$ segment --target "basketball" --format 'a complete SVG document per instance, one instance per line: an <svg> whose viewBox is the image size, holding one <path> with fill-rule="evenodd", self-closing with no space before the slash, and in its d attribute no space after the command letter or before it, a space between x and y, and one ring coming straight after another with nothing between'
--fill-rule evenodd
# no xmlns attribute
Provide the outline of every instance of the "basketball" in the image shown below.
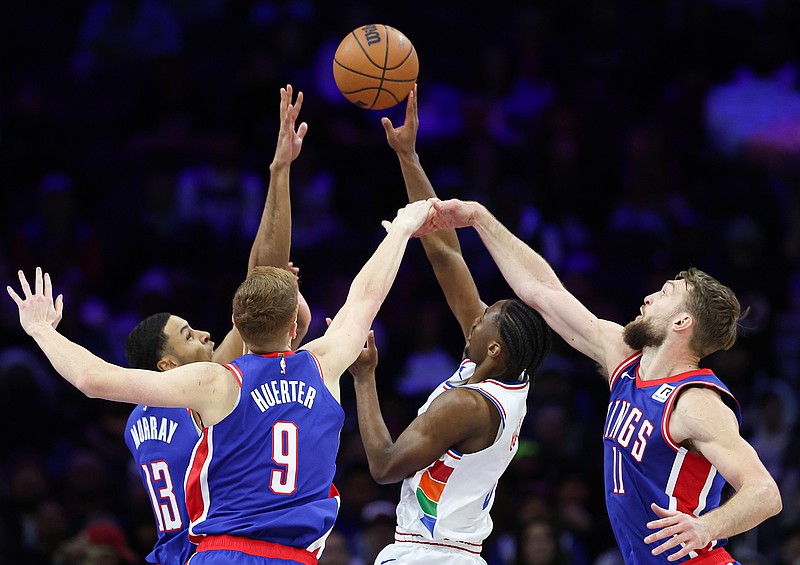
<svg viewBox="0 0 800 565"><path fill-rule="evenodd" d="M334 79L339 90L350 102L365 109L380 110L394 106L405 99L416 83L419 69L418 57L414 47L407 37L395 28L382 24L370 24L355 29L342 40L334 54L333 69Z"/></svg>

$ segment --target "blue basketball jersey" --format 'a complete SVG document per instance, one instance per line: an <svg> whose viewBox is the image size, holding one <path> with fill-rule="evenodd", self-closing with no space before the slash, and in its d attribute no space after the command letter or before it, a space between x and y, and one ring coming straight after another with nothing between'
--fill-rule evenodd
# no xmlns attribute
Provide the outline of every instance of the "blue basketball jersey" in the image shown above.
<svg viewBox="0 0 800 565"><path fill-rule="evenodd" d="M263 355L247 354L226 365L242 389L234 411L218 423L204 429L195 450L186 479L187 505L191 521L189 533L192 541L198 542L205 536L227 535L263 541L306 550L319 557L338 513L339 498L333 483L340 432L344 422L344 411L325 385L317 360L309 350Z"/></svg>
<svg viewBox="0 0 800 565"><path fill-rule="evenodd" d="M643 538L656 531L646 528L647 522L658 519L650 507L653 502L663 507L698 516L719 506L725 480L705 458L676 444L669 435L668 426L670 414L681 390L690 386L704 386L718 391L724 402L733 409L741 425L741 416L738 404L726 386L707 368L682 373L659 380L645 381L639 378L640 352L625 361L613 373L610 380L611 394L604 431L604 473L606 502L609 518L622 555L627 565L681 563L696 558L704 563L735 563L722 548L727 539L713 540L706 548L691 552L689 556L674 562L667 561L667 557L678 549L668 550L657 557L650 554L651 550L662 543L645 544Z"/></svg>
<svg viewBox="0 0 800 565"><path fill-rule="evenodd" d="M194 552L196 546L188 540L189 519L185 503L184 482L191 454L201 434L188 410L179 408L164 408L138 405L132 412L126 426L125 441L134 458L153 509L158 535L158 539L152 551L146 558L146 562L167 565L183 565Z"/></svg>

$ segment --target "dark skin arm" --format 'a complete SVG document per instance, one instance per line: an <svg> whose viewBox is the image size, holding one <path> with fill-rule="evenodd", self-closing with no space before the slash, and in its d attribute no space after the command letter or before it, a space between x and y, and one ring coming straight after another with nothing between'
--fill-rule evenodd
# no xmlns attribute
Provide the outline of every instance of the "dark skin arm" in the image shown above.
<svg viewBox="0 0 800 565"><path fill-rule="evenodd" d="M475 319L480 316L486 307L482 301L470 272L463 257L455 229L442 229L421 238L424 249L449 306L458 321L463 333L466 338ZM382 118L382 124L385 130L388 143L397 154L404 179L409 202L436 197L436 193L421 164L416 149L416 140L419 124L416 86L409 95L404 124L395 128L389 118Z"/></svg>
<svg viewBox="0 0 800 565"><path fill-rule="evenodd" d="M467 389L452 389L442 394L433 401L426 412L416 417L394 442L381 414L375 381L375 371L378 360L378 353L375 345L374 332L370 330L366 347L349 369L354 378L359 428L373 478L381 485L398 482L433 463L451 447L465 454L479 451L493 442L500 424L500 414L479 392Z"/></svg>

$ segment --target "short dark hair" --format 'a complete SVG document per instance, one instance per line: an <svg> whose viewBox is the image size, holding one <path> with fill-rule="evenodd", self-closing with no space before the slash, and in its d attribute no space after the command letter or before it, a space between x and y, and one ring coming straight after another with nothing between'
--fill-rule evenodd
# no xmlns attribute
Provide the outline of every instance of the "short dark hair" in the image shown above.
<svg viewBox="0 0 800 565"><path fill-rule="evenodd" d="M546 356L550 352L552 345L552 331L538 312L523 302L517 299L511 299L504 303L498 322L498 330L500 338L505 348L506 358L506 369L498 379L508 381L515 381L522 380L527 377L532 378Z"/></svg>
<svg viewBox="0 0 800 565"><path fill-rule="evenodd" d="M167 336L164 331L165 326L171 315L165 311L150 316L141 321L128 335L125 345L125 353L129 367L138 369L159 370L157 364L162 358L167 347Z"/></svg>

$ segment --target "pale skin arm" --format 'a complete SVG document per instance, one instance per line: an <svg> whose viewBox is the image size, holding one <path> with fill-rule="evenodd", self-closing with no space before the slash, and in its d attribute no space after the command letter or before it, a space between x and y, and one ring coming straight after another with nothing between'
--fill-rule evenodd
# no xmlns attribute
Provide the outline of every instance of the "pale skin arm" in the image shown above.
<svg viewBox="0 0 800 565"><path fill-rule="evenodd" d="M280 89L280 126L275 155L269 168L270 178L267 196L259 225L250 253L248 263L248 274L255 266L267 266L286 267L289 263L291 239L290 167L292 162L299 156L308 127L304 121L297 127L296 122L303 103L303 93L299 91L293 104L293 86L287 85ZM226 363L240 356L244 351L244 344L237 330L232 328L215 350L213 361ZM298 312L298 338L293 339L293 346L299 343L307 331L311 316L307 303L302 298Z"/></svg>
<svg viewBox="0 0 800 565"><path fill-rule="evenodd" d="M426 412L416 417L394 442L391 437L382 415L375 382L375 371L378 360L378 354L374 339L374 333L369 331L367 346L349 369L354 378L359 428L372 476L381 485L400 481L435 462L440 456L453 446L483 432L492 425L492 407L474 391L455 389L446 392L435 399Z"/></svg>
<svg viewBox="0 0 800 565"><path fill-rule="evenodd" d="M370 327L396 276L409 239L426 221L433 212L432 201L419 201L400 209L392 224L385 223L387 235L353 281L345 303L335 316L323 336L306 344L303 348L312 351L319 361L326 385L338 401L340 397L339 380L342 374L357 358L366 340Z"/></svg>
<svg viewBox="0 0 800 565"><path fill-rule="evenodd" d="M124 368L108 363L57 332L52 321L61 315L54 305L50 276L37 267L33 291L21 270L19 276L22 296L9 286L6 291L18 306L21 326L36 342L59 374L88 397L138 404L168 407L188 407L201 414L208 425L218 422L232 410L238 395L238 385L228 370L215 363L193 363L171 370L168 380L160 372Z"/></svg>
<svg viewBox="0 0 800 565"><path fill-rule="evenodd" d="M424 249L449 306L458 321L463 333L466 338L474 321L486 309L486 304L482 302L472 276L464 260L455 229L444 229L432 233L421 238ZM384 117L381 121L386 133L388 143L397 154L404 179L409 202L436 197L436 193L421 164L416 149L416 139L419 126L417 90L416 85L408 97L404 124L395 128L389 118Z"/></svg>
<svg viewBox="0 0 800 565"><path fill-rule="evenodd" d="M564 287L554 271L545 259L507 229L483 206L476 202L465 202L454 199L435 203L437 214L432 222L435 228L442 229L472 226L478 233L507 282L518 297L541 314L550 327L570 345L602 366L609 375L618 364L633 353L622 339L623 328L619 324L598 318Z"/></svg>
<svg viewBox="0 0 800 565"><path fill-rule="evenodd" d="M716 468L736 492L725 504L697 518L692 515L651 505L653 511L657 518L647 524L648 528L658 530L644 539L645 543L650 544L666 539L668 540L652 549L653 556L675 548L680 548L668 556L668 561L674 561L689 554L693 550L704 547L712 540L731 537L753 528L782 509L781 497L777 485L750 444L740 436L737 420L732 410L725 405L717 392L705 387L693 387L681 393L669 422L670 436L678 443L691 445Z"/></svg>

